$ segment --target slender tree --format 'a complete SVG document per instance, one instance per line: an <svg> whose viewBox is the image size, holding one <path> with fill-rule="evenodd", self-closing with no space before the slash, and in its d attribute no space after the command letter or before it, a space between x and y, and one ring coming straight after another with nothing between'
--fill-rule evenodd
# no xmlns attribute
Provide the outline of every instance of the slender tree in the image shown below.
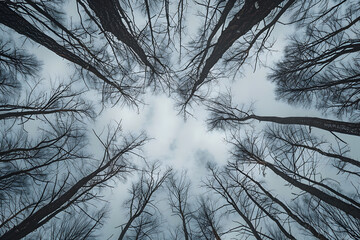
<svg viewBox="0 0 360 240"><path fill-rule="evenodd" d="M244 163L252 163L265 168L269 169L289 184L309 194L320 201L322 201L342 211L348 215L357 219L359 219L359 203L341 192L341 190L336 190L323 183L323 181L316 172L316 165L317 161L313 158L309 160L300 150L292 153L283 152L283 154L273 153L270 150L269 154L274 161L273 163L266 159L267 147L259 145L260 140L256 137L251 136L242 140L236 140L233 144L235 148L233 154L234 157L240 161L244 161Z"/></svg>
<svg viewBox="0 0 360 240"><path fill-rule="evenodd" d="M271 224L264 224L264 219L268 219L272 224L282 234L277 234L284 239L296 239L290 232L283 227L284 223L279 219L275 209L265 201L259 197L255 188L247 179L242 177L235 172L231 168L227 168L221 171L211 166L209 166L210 175L207 181L207 187L211 190L218 194L221 198L225 200L231 212L238 216L243 221L237 221L235 216L232 215L232 219L238 225L228 232L234 232L244 237L248 235L252 236L256 239L263 239L264 237L268 237L272 235L274 231L267 231L261 230L262 224L266 226Z"/></svg>
<svg viewBox="0 0 360 240"><path fill-rule="evenodd" d="M273 146L273 152L283 151L283 152L287 151L291 152L293 148L306 150L308 152L314 154L319 154L322 159L328 159L333 161L332 165L336 167L340 172L352 174L353 173L359 177L359 172L357 169L360 165L359 161L348 156L350 150L348 146L336 139L337 141L335 146L329 143L324 139L318 138L307 129L303 127L281 126L274 126L276 125L266 128L265 132L265 136L270 142L274 142ZM348 171L352 170L352 172Z"/></svg>
<svg viewBox="0 0 360 240"><path fill-rule="evenodd" d="M164 182L169 176L171 172L171 169L168 169L161 173L159 163L156 162L150 165L147 165L148 169L143 169L141 173L140 178L137 182L133 184L130 190L130 195L129 199L125 202L125 206L129 211L129 216L128 221L121 225L121 232L118 239L120 240L125 238L129 233L133 228L137 235L137 231L142 231L147 227L147 223L146 219L152 219L151 215L155 214L156 210L157 210L154 204L154 196L155 192L159 190ZM145 215L150 215L149 218ZM151 222L148 224L152 224Z"/></svg>
<svg viewBox="0 0 360 240"><path fill-rule="evenodd" d="M203 239L209 240L212 239L221 240L221 231L220 233L221 225L218 210L214 201L214 200L209 197L205 197L203 196L199 198L198 203L198 208L194 216L196 221L197 225L198 238Z"/></svg>
<svg viewBox="0 0 360 240"><path fill-rule="evenodd" d="M201 86L213 81L215 77L211 77L210 72L214 66L230 48L234 48L235 56L230 57L241 66L248 57L249 51L253 48L255 43L260 42L260 46L257 51L261 51L266 41L274 26L280 18L291 6L295 1L291 0L287 1L240 1L240 4L236 4L236 1L228 1L225 5L220 2L215 4L215 6L206 5L206 11L204 27L200 39L200 43L195 44L194 48L201 49L201 51L196 50L193 58L191 58L185 69L190 68L190 75L186 81L180 84L180 94L183 99L183 103L184 107L189 104L191 99L195 97L202 99L200 93L196 94ZM244 47L233 46L238 41L243 41ZM216 14L221 14L217 19ZM219 34L218 38L214 37Z"/></svg>
<svg viewBox="0 0 360 240"><path fill-rule="evenodd" d="M269 122L286 125L300 125L312 127L321 129L326 130L330 132L335 132L358 136L360 136L360 123L356 122L351 122L327 119L323 118L315 117L289 117L267 116L262 116L254 114L252 109L250 107L249 109L239 108L235 105L235 107L232 102L232 96L228 94L221 96L207 104L209 110L211 114L209 119L207 120L209 125L210 129L217 128L223 128L227 126L232 127L248 122L252 120L256 120L265 122Z"/></svg>
<svg viewBox="0 0 360 240"><path fill-rule="evenodd" d="M256 195L259 194L265 203L269 203L273 211L277 211L274 209L277 209L279 214L283 213L292 219L304 229L310 232L314 238L323 240L328 239L323 235L316 230L310 223L311 222L304 221L303 217L298 215L282 200L273 195L273 194L263 186L266 185L262 182L257 180L241 169L241 165L238 164L238 162L229 162L227 168L231 171L235 171L235 174L239 174L244 177L249 180L251 184L257 188ZM274 206L276 203L279 207L278 209Z"/></svg>
<svg viewBox="0 0 360 240"><path fill-rule="evenodd" d="M5 211L5 214L11 214L5 220L2 225L6 229L2 234L1 239L20 239L46 224L60 213L77 207L82 208L81 206L90 201L98 198L96 194L95 190L105 186L106 182L115 177L123 178L126 173L130 171L129 167L131 166L127 161L127 156L145 143L146 139L144 136L125 138L122 146L114 146L118 134L121 129L118 127L108 138L104 145L104 153L102 159L99 159L98 166L86 170L82 165L83 176L77 176L72 181L71 171L62 173L58 167L57 173L52 181L48 181L41 185L42 189L39 196L30 196L28 203L26 199L21 201L22 208L16 206L14 212ZM22 192L20 198L25 194Z"/></svg>
<svg viewBox="0 0 360 240"><path fill-rule="evenodd" d="M190 201L189 202L190 194L189 192L191 184L189 180L187 180L187 176L186 172L183 172L177 176L175 174L171 175L168 181L169 198L169 202L172 213L176 216L181 219L181 229L182 235L185 240L191 240L193 235L190 222L193 220L193 215L192 217L193 212Z"/></svg>

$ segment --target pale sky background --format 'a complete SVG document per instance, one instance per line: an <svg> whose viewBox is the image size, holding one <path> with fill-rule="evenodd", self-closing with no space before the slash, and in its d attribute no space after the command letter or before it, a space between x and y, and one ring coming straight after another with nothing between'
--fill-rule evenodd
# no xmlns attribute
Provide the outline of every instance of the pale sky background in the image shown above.
<svg viewBox="0 0 360 240"><path fill-rule="evenodd" d="M121 122L125 132L139 133L145 131L152 140L144 146L144 155L149 161L159 160L166 166L170 166L179 171L184 169L188 171L188 175L192 182L195 189L206 174L205 166L207 161L211 160L221 165L226 163L228 156L227 152L229 147L224 143L225 133L220 131L208 132L205 122L207 114L203 106L194 106L194 117L190 117L185 120L175 107L175 101L164 94L155 95L147 94L144 101L146 105L140 106L139 111L127 107L119 106L109 107L102 111L94 123L89 123L89 128L101 131L107 123ZM317 110L302 109L298 107L294 108L285 103L275 100L274 86L265 78L270 69L261 67L254 74L252 69L247 69L243 78L234 80L223 80L220 84L220 90L225 90L225 86L231 89L235 101L237 104L255 102L255 112L259 115L292 116L321 116ZM31 50L44 62L42 75L46 82L50 78L54 81L58 79L64 79L74 71L68 67L68 62L46 49L35 44L25 43L33 46ZM125 218L119 212L130 182L126 184L121 184L106 192L110 205L111 210L108 221L103 227L101 232L105 239L114 233L113 239L117 239L119 230L114 227L125 222ZM286 26L277 25L272 36L278 39L274 47L276 51L267 56L266 62L269 67L282 56L282 50L286 43L286 37L295 31ZM186 25L189 35L196 33L197 18L193 16L188 16ZM356 137L350 137L346 136L353 149L359 150L360 146ZM90 97L96 95L100 100L100 94L91 89ZM77 14L75 9L68 8L69 15ZM357 150L354 155L360 156ZM17 38L16 33L13 38Z"/></svg>

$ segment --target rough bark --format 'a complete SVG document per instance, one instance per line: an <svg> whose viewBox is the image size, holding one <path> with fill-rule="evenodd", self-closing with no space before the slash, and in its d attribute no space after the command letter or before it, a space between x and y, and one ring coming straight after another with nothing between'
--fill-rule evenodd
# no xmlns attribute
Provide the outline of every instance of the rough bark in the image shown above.
<svg viewBox="0 0 360 240"><path fill-rule="evenodd" d="M261 121L272 122L276 123L289 125L290 124L298 125L302 125L319 128L325 130L332 132L344 133L345 134L360 136L360 123L355 123L340 121L326 119L313 117L282 117L268 116L264 116L250 115L249 118L255 119Z"/></svg>
<svg viewBox="0 0 360 240"><path fill-rule="evenodd" d="M218 122L223 121L240 122L244 122L250 120L255 120L275 123L287 125L301 125L318 128L332 132L342 133L351 135L360 136L360 123L356 123L341 121L327 119L314 117L288 117L266 116L262 116L251 114L244 117L239 117L230 113L230 116L218 117L212 120L213 122L217 121ZM222 114L227 115L227 113L225 112Z"/></svg>

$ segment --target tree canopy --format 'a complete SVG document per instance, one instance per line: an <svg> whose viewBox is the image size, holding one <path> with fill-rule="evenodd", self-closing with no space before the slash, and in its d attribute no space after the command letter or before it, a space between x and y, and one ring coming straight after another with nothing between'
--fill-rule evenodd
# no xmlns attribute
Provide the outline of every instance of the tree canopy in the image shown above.
<svg viewBox="0 0 360 240"><path fill-rule="evenodd" d="M124 216L106 238L113 239L335 239L360 239L359 159L349 143L360 136L360 25L360 4L354 0L228 0L171 1L167 0L102 0L51 1L45 0L6 0L0 2L0 239L103 239L99 234L107 222L111 210L106 198L112 186L121 186L119 205ZM220 131L230 149L226 165L218 159L205 158L206 173L199 184L184 170L172 166L170 157L164 162L152 159L142 150L152 137L143 132L130 132L122 127L120 118L111 123L102 117L106 110L117 107L140 111L148 98L162 93L174 101L177 112L186 118L197 115L196 108L206 112L208 131ZM276 99L302 111L295 115L262 114L251 101L238 102L230 81L252 81L245 75L265 68L268 74L261 76L273 84ZM54 55L58 62L66 62L66 70L61 77L52 74L47 57L41 56L36 49L46 50L46 55ZM287 39L278 46L276 42L279 35ZM316 109L318 115L310 116L306 111ZM268 59L275 55L277 60Z"/></svg>

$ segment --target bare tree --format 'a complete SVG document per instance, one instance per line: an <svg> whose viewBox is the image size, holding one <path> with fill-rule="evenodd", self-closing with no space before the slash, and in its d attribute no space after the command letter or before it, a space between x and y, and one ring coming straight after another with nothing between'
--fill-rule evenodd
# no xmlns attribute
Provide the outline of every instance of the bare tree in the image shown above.
<svg viewBox="0 0 360 240"><path fill-rule="evenodd" d="M133 223L130 230L126 236L126 239L132 239L136 240L143 239L156 239L160 237L161 229L161 222L159 214L155 213L151 213L153 214L143 214L136 218Z"/></svg>
<svg viewBox="0 0 360 240"><path fill-rule="evenodd" d="M185 69L190 68L190 73L187 72L188 79L180 84L180 94L183 99L183 103L184 107L189 104L191 99L195 97L202 99L200 93L196 94L201 86L208 84L212 81L214 81L214 77L208 75L214 66L230 48L234 49L235 54L228 58L228 62L233 61L238 63L241 67L249 56L249 52L258 41L260 45L257 49L258 53L265 47L265 43L273 28L279 19L291 6L296 1L267 1L263 1L240 1L240 4L235 1L229 1L225 4L222 2L215 2L213 7L210 3L203 4L206 14L204 24L200 41L194 44L194 55L186 65ZM242 42L238 46L236 42ZM216 34L220 37L215 38Z"/></svg>
<svg viewBox="0 0 360 240"><path fill-rule="evenodd" d="M357 29L357 25L360 19L359 13L359 7L356 1L318 1L321 3L316 7L310 7L304 6L301 12L295 15L293 20L298 24L299 29L299 33L292 36L289 44L285 49L285 56L275 67L271 73L270 78L277 86L276 92L279 99L287 101L291 104L313 106L326 112L333 112L340 116L347 115L358 121L359 107L359 66L358 59L360 47L359 40L360 35ZM308 3L302 3L305 5L312 4L313 0Z"/></svg>
<svg viewBox="0 0 360 240"><path fill-rule="evenodd" d="M172 64L169 60L170 52L168 47L174 45L174 40L171 34L175 35L178 30L176 24L172 22L173 16L170 7L169 1L150 1L146 0L133 2L132 3L115 0L111 0L100 3L96 1L89 0L85 2L80 0L76 2L84 9L87 17L100 29L99 34L103 34L106 38L110 46L120 52L127 52L121 56L131 63L138 62L145 67L145 78L141 78L145 82L145 86L151 86L153 90L161 89L161 91L174 89L171 73L174 71L170 68ZM139 22L138 15L142 15L147 21L145 25L142 23L136 24Z"/></svg>
<svg viewBox="0 0 360 240"><path fill-rule="evenodd" d="M340 192L333 190L321 181L313 180L306 176L298 174L299 170L297 166L290 166L290 164L297 160L295 157L284 160L278 159L278 163L274 164L267 161L260 155L262 150L256 146L254 148L253 144L256 144L257 138L249 138L235 143L237 147L235 150L234 155L245 162L254 163L269 169L290 184L312 195L318 199L343 211L347 214L358 219L360 218L360 211L357 203L351 200L351 198L344 195ZM315 175L314 169L309 169L307 174L312 174L308 176L314 177ZM327 190L322 190L319 188L315 187L316 185ZM291 162L285 164L285 160L290 160ZM308 184L302 182L304 181L308 182ZM309 162L310 165L315 163ZM302 168L303 166L299 163Z"/></svg>
<svg viewBox="0 0 360 240"><path fill-rule="evenodd" d="M314 227L320 233L328 239L358 239L360 235L359 228L360 221L349 216L345 214L337 208L335 208L322 202L314 201L307 196L300 201L297 201L292 204L292 208L294 212L310 225Z"/></svg>
<svg viewBox="0 0 360 240"><path fill-rule="evenodd" d="M237 162L229 162L227 168L231 171L235 171L235 174L240 174L240 176L243 176L253 184L258 190L252 196L256 195L260 195L263 200L263 203L267 204L273 209L271 210L278 213L276 214L284 214L292 219L302 227L311 233L315 237L322 240L328 239L323 235L316 230L310 223L305 221L302 217L298 215L288 206L286 204L283 200L276 197L268 190L264 187L265 183L257 180L241 169L243 167ZM274 206L278 205L279 207Z"/></svg>
<svg viewBox="0 0 360 240"><path fill-rule="evenodd" d="M58 239L65 240L88 239L97 239L98 237L96 231L101 227L105 217L106 217L106 209L101 209L99 210L95 210L94 213L90 213L90 211L85 212L76 212L76 215L69 213L62 213L55 219L50 220L46 227L42 231L38 231L34 234L32 234L31 238L43 239L60 240Z"/></svg>
<svg viewBox="0 0 360 240"><path fill-rule="evenodd" d="M238 137L233 143L234 147L233 156L237 161L263 167L265 169L269 169L288 184L297 188L303 192L310 195L316 201L321 201L342 211L350 217L359 220L359 210L358 195L355 191L354 196L349 196L339 189L332 188L330 182L322 178L320 173L316 171L316 167L318 160L310 155L304 154L304 151L295 148L292 152L272 152L272 150L267 148L257 136L250 136L240 141ZM267 158L273 159L271 163Z"/></svg>
<svg viewBox="0 0 360 240"><path fill-rule="evenodd" d="M354 213L359 206L358 201L359 197L356 187L349 197L346 193L351 189L343 190L334 188L335 177L332 179L322 178L321 173L317 168L318 160L313 155L305 153L301 148L296 148L286 143L281 144L272 138L268 143L264 139L251 136L241 140L233 134L233 143L234 149L232 153L233 158L225 168L219 169L212 166L209 167L210 175L207 179L206 186L217 194L228 203L228 207L241 216L243 224L230 230L234 232L239 232L239 237L251 236L256 239L297 239L299 234L305 236L310 233L314 237L320 239L337 239L342 238L357 239L359 219ZM280 194L279 198L265 188L271 184L267 177L263 178L265 182L256 179L258 174L255 170L257 165L265 177L268 169L284 180L284 184L290 187L294 186L302 191L291 190L296 199L289 200ZM299 227L303 230L299 232L293 230ZM231 214L231 218L234 222L236 217Z"/></svg>
<svg viewBox="0 0 360 240"><path fill-rule="evenodd" d="M16 99L7 98L7 101L0 105L0 120L19 119L25 121L32 118L45 119L44 117L50 115L54 115L58 117L62 115L72 116L80 120L86 118L94 118L95 114L92 106L84 101L81 96L85 92L81 90L72 90L72 86L75 85L73 81L69 84L60 84L46 93L38 91L40 83L38 83L20 98Z"/></svg>
<svg viewBox="0 0 360 240"><path fill-rule="evenodd" d="M0 160L1 169L0 173L0 194L3 200L12 199L12 194L19 192L28 192L27 188L33 184L41 184L38 182L47 182L48 178L56 175L59 167L68 168L75 167L82 159L88 157L82 149L85 147L86 142L83 130L71 121L65 122L58 121L51 129L43 129L39 135L37 142L33 141L31 137L22 130L2 133L1 143Z"/></svg>
<svg viewBox="0 0 360 240"><path fill-rule="evenodd" d="M129 210L129 219L125 223L121 225L121 231L120 235L118 239L120 240L125 238L125 236L132 235L131 231L133 231L136 237L142 235L145 239L150 237L148 236L154 233L144 231L146 229L155 230L157 224L152 217L157 212L157 208L154 202L154 193L160 189L162 185L169 176L172 170L171 169L167 169L161 174L159 163L155 162L150 165L147 165L147 168L142 170L139 180L133 184L130 190L130 197L124 204L125 208Z"/></svg>
<svg viewBox="0 0 360 240"><path fill-rule="evenodd" d="M120 126L103 142L104 152L103 157L97 161L96 165L87 169L83 165L81 170L75 175L72 171L62 172L58 168L54 178L48 180L41 185L39 195L33 194L26 197L25 193L20 193L19 199L21 199L19 206L14 207L14 212L5 211L3 215L7 215L2 225L6 229L2 234L2 239L19 239L27 235L46 224L60 213L76 208L81 209L88 202L98 199L96 191L107 185L106 182L115 177L123 178L131 169L131 165L128 161L128 157L142 145L146 142L146 138L143 136L124 138L122 145L116 142L120 130Z"/></svg>
<svg viewBox="0 0 360 240"><path fill-rule="evenodd" d="M328 159L333 161L332 165L338 169L342 173L354 174L359 176L359 172L357 169L360 165L359 161L348 156L350 150L348 146L339 140L337 139L335 146L334 146L324 139L319 138L315 136L304 127L282 126L274 126L265 128L265 137L271 142L273 142L273 152L280 151L287 152L285 151L291 152L295 148L299 149L303 149L310 153L319 154L324 160L328 160Z"/></svg>
<svg viewBox="0 0 360 240"><path fill-rule="evenodd" d="M194 217L196 221L197 231L197 238L202 239L210 240L212 239L221 240L221 227L219 210L215 202L212 198L208 197L201 196L198 201L198 208L194 214Z"/></svg>
<svg viewBox="0 0 360 240"><path fill-rule="evenodd" d="M226 206L229 208L229 212L233 213L242 219L242 221L238 221L234 215L231 215L232 220L238 224L234 228L229 230L228 232L235 232L240 238L245 237L252 236L256 239L270 238L274 231L265 231L261 229L265 226L264 221L268 220L273 222L273 224L267 224L275 227L282 234L278 234L279 239L296 239L290 232L283 227L284 223L279 219L275 210L272 205L263 200L259 195L254 185L251 184L248 180L232 170L231 168L227 168L221 171L212 166L209 166L210 175L207 180L206 187L218 194L220 198L227 202Z"/></svg>
<svg viewBox="0 0 360 240"><path fill-rule="evenodd" d="M232 98L230 94L225 94L227 95L222 95L216 99L211 101L207 105L209 110L211 114L209 119L207 121L210 129L219 128L223 128L226 126L233 127L248 122L252 120L256 120L265 122L269 122L287 125L302 125L321 129L326 130L330 132L335 132L358 136L360 136L360 123L326 119L317 117L289 117L267 116L262 116L254 114L252 109L250 107L249 109L239 108L235 105L235 107L232 102Z"/></svg>
<svg viewBox="0 0 360 240"><path fill-rule="evenodd" d="M321 239L335 239L344 238L356 239L358 233L356 229L359 221L359 199L358 190L355 184L359 175L357 160L347 156L349 150L347 144L340 139L336 139L335 147L326 141L311 134L311 128L307 128L297 125L308 125L306 124L290 124L290 120L284 124L285 118L255 116L250 109L238 108L232 104L231 97L225 97L209 103L209 108L212 113L211 117L208 121L210 129L217 128L223 128L230 129L232 138L230 142L234 148L232 154L234 161L228 163L228 168L221 172L212 170L212 178L209 182L209 187L223 194L233 191L237 193L246 192L246 198L251 200L261 212L275 223L287 215L302 227L310 232L315 237ZM298 200L288 206L284 204L260 183L243 170L247 169L252 173L257 165L265 177L267 169L283 180L285 185L298 188L292 192ZM247 132L245 136L238 135L236 130L241 125L252 119L268 121L278 123L264 128L263 135ZM279 221L266 236L279 236L290 232L278 227L283 225ZM331 170L333 166L341 173L348 173L345 178L341 175L329 175L318 168L320 164ZM267 204L274 204L276 211L282 210L274 215L266 208ZM349 183L345 191L339 184ZM285 239L291 238L288 234ZM348 134L352 133L344 131Z"/></svg>
<svg viewBox="0 0 360 240"><path fill-rule="evenodd" d="M120 99L122 96L125 101L136 102L136 97L139 91L138 86L131 84L135 81L131 79L124 80L123 72L119 72L123 67L112 64L113 60L107 52L105 48L96 49L93 45L92 41L85 43L77 36L79 35L85 38L89 35L87 31L75 29L73 30L67 28L60 22L49 8L53 10L52 5L48 3L36 3L30 0L23 3L2 2L0 6L2 19L0 19L0 23L12 29L20 34L49 49L59 56L66 59L80 68L80 74L83 71L90 72L95 78L89 75L86 79L94 79L95 83L100 81L105 85L103 93L106 100L113 98ZM21 15L29 17L34 21L30 22ZM54 24L58 29L52 27ZM88 37L92 39L93 35ZM114 95L115 91L118 96ZM57 11L57 15L61 14Z"/></svg>
<svg viewBox="0 0 360 240"><path fill-rule="evenodd" d="M1 38L0 41L0 92L1 96L0 101L1 104L7 100L7 98L11 97L11 94L18 92L21 85L21 81L25 81L31 77L36 77L40 69L40 64L38 60L33 56L29 54L26 50L12 44L10 40L8 40Z"/></svg>
<svg viewBox="0 0 360 240"><path fill-rule="evenodd" d="M157 72L153 65L149 62L148 58L136 39L132 34L133 30L132 29L128 30L127 27L131 27L130 26L127 21L127 17L119 1L106 0L101 2L90 0L88 0L87 3L92 10L96 15L99 20L101 25L104 30L112 33L118 40L122 42L133 50L139 59L148 67L154 72ZM146 5L147 11L149 11L148 1L145 1ZM152 31L151 22L149 22ZM80 0L79 2L83 4Z"/></svg>
<svg viewBox="0 0 360 240"><path fill-rule="evenodd" d="M190 196L189 192L191 184L187 177L186 172L182 172L179 177L174 174L170 176L168 182L169 198L169 202L172 213L176 216L181 219L181 236L186 240L191 240L193 235L191 225L190 221L193 221L193 212L191 204L189 200Z"/></svg>
<svg viewBox="0 0 360 240"><path fill-rule="evenodd" d="M92 119L95 115L90 104L86 103L81 97L82 92L74 91L71 88L71 84L66 85L60 84L59 86L45 93L38 91L38 84L30 89L24 96L8 98L0 105L0 119L5 129L1 129L0 156L1 173L0 174L1 195L6 198L4 194L10 196L12 191L16 191L25 190L29 185L34 184L38 181L46 182L48 177L55 174L57 168L62 165L70 167L74 162L79 161L87 156L82 149L86 143L84 128L80 123L88 119ZM23 126L28 123L31 127L31 124L41 124L36 136L33 136L27 132L27 127ZM29 80L29 85L33 82Z"/></svg>

